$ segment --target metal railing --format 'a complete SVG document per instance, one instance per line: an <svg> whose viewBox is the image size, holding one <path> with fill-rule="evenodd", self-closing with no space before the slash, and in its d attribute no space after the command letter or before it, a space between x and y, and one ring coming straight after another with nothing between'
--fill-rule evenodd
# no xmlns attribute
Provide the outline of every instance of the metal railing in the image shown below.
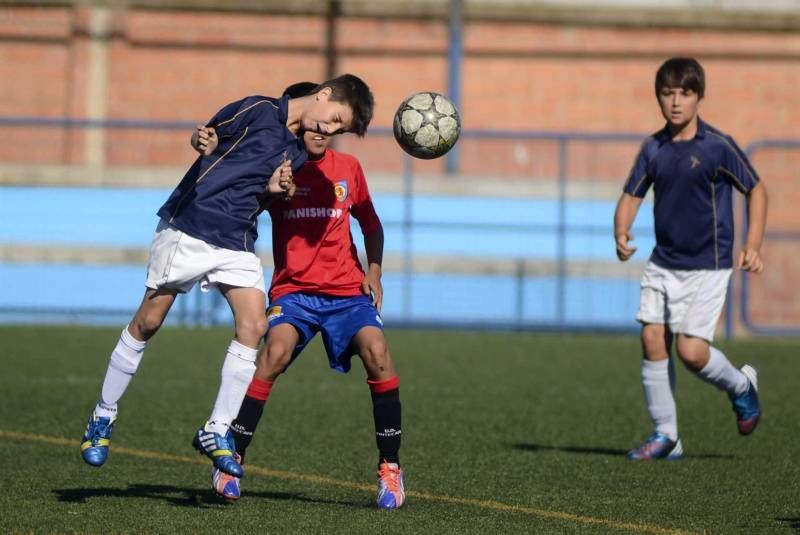
<svg viewBox="0 0 800 535"><path fill-rule="evenodd" d="M749 331L756 334L780 336L793 336L800 335L800 325L795 324L769 325L760 324L752 319L751 303L750 273L742 271L740 275L741 294L739 303L740 317L743 324ZM753 159L759 151L771 149L788 150L800 150L800 139L769 139L756 141L744 149L749 158ZM764 242L776 242L787 241L800 244L800 231L778 231L770 230L769 225L765 231ZM747 216L746 201L742 199L743 228L747 227ZM746 233L742 232L741 239L743 245L746 240ZM797 292L796 286L791 286L785 290ZM733 309L733 303L729 303L729 309ZM800 179L796 186L800 188ZM800 171L797 176L800 178Z"/></svg>
<svg viewBox="0 0 800 535"><path fill-rule="evenodd" d="M518 132L491 130L465 130L462 135L464 140L525 141L542 141L554 144L556 175L548 178L556 185L552 199L556 208L555 218L550 223L530 224L447 222L429 220L414 214L416 162L403 153L402 178L402 210L399 218L383 218L384 227L400 229L399 251L400 265L396 272L399 282L401 305L390 320L393 324L446 327L568 330L633 331L638 329L634 307L626 320L592 321L576 319L569 314L568 285L575 280L569 272L575 261L568 257L569 236L608 236L608 248L613 252L612 219L594 224L576 224L568 222L567 211L572 201L568 196L570 155L573 144L631 144L631 161L644 135L635 133L535 132ZM526 288L541 278L531 272L530 265L542 261L524 256L480 259L485 262L497 261L507 263L503 276L512 282L511 298L506 302L508 313L489 320L478 315L473 321L454 316L439 318L422 317L414 311L415 279L419 274L414 265L420 254L415 243L415 233L426 230L470 232L486 231L488 227L497 233L520 232L530 235L552 233L555 244L553 256L545 259L547 276L553 282L552 312L530 319L531 299L526 297ZM195 124L187 121L102 120L62 118L0 117L0 125L14 127L71 128L85 129L190 130ZM44 320L90 321L93 315L125 315L125 309L72 308L66 303L62 306L44 307L28 307L23 304L0 305L0 322L4 317L29 315ZM738 303L732 295L726 305L725 335L732 336L735 329L733 317L737 309L745 327L752 332L762 334L799 334L800 326L791 325L777 326L761 325L751 320L748 275L742 274ZM210 299L202 298L196 292L180 298L171 320L190 325L211 325L222 321L220 310L225 304L218 296ZM800 147L800 140L763 140L749 145L747 152L751 155L762 148L793 149ZM767 240L800 240L800 234L768 231ZM371 129L370 136L391 136L391 129ZM622 277L633 285L638 284L638 275ZM444 284L453 273L437 272ZM640 228L640 233L652 234L653 228ZM620 191L625 176L619 176ZM602 198L603 203L617 200Z"/></svg>

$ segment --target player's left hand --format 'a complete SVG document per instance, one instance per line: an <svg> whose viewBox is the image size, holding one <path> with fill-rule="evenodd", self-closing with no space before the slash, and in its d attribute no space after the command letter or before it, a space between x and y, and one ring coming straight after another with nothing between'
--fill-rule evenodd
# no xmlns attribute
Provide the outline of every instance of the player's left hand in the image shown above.
<svg viewBox="0 0 800 535"><path fill-rule="evenodd" d="M289 180L281 183L280 185L284 190L283 199L288 201L293 197L296 191L296 185L291 178Z"/></svg>
<svg viewBox="0 0 800 535"><path fill-rule="evenodd" d="M285 200L291 199L296 190L296 186L293 181L292 169L290 160L285 160L282 164L277 167L268 181L266 191L270 194L281 194Z"/></svg>
<svg viewBox="0 0 800 535"><path fill-rule="evenodd" d="M739 254L736 266L739 270L755 273L761 273L764 268L763 262L760 256L760 252L756 249L752 248L744 248Z"/></svg>
<svg viewBox="0 0 800 535"><path fill-rule="evenodd" d="M380 268L374 268L371 266L361 284L361 290L366 295L371 296L373 305L378 309L379 313L382 305L383 291L381 280Z"/></svg>

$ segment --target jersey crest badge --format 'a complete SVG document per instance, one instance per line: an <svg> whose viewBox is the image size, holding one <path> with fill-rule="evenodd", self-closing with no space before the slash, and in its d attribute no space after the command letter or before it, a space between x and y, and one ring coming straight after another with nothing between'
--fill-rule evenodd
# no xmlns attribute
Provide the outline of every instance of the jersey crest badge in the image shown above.
<svg viewBox="0 0 800 535"><path fill-rule="evenodd" d="M338 202L343 202L347 198L348 192L348 188L347 181L339 181L334 184L334 193L336 198Z"/></svg>
<svg viewBox="0 0 800 535"><path fill-rule="evenodd" d="M697 156L693 155L690 156L691 168L693 169L699 165L700 165L701 161L700 160Z"/></svg>

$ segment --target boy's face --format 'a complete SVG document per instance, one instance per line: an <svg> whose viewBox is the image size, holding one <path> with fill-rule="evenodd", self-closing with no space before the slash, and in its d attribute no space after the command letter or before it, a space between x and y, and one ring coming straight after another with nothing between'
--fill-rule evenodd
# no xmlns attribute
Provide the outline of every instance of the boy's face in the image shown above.
<svg viewBox="0 0 800 535"><path fill-rule="evenodd" d="M662 87L659 92L658 97L660 107L663 116L672 127L682 127L690 122L696 117L700 100L698 94L691 89L678 87Z"/></svg>
<svg viewBox="0 0 800 535"><path fill-rule="evenodd" d="M327 136L316 132L305 131L303 139L307 151L311 160L318 160L323 156L332 139L331 136Z"/></svg>
<svg viewBox="0 0 800 535"><path fill-rule="evenodd" d="M313 96L313 100L306 110L301 120L301 128L307 132L315 132L327 135L336 135L347 131L351 128L353 119L353 111L347 104L330 100L331 88L325 87Z"/></svg>

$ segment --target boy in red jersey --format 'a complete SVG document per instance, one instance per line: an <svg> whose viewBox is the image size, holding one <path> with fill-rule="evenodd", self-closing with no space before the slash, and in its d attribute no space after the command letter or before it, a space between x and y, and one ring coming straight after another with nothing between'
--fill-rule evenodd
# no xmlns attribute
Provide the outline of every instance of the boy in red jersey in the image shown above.
<svg viewBox="0 0 800 535"><path fill-rule="evenodd" d="M275 381L320 330L331 368L348 373L351 356L358 353L365 367L371 392L378 450L378 505L383 508L399 508L404 502L403 475L398 456L401 436L401 409L398 378L384 334L379 311L382 303L381 267L383 252L383 229L373 206L362 169L356 158L327 148L332 137L308 131L303 135L309 161L294 175L295 193L290 200L271 200L267 208L272 220L274 271L269 295L270 306L267 312L269 327L264 347L259 352L256 371L232 429L238 455L243 458ZM228 499L239 499L239 479L212 468L214 492ZM350 214L359 222L363 233L368 267L366 274L360 264L350 230ZM296 84L285 91L292 97L302 96L314 90L315 84Z"/></svg>

